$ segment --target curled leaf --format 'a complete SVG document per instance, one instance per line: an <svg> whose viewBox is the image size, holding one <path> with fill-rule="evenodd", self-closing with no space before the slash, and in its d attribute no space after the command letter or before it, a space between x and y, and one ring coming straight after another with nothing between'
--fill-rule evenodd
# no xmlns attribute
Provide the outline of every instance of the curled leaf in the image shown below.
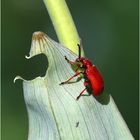
<svg viewBox="0 0 140 140"><path fill-rule="evenodd" d="M73 70L63 57L66 56L71 60L76 60L77 56L69 50L51 39L45 34L41 32L35 32L33 35L32 45L28 59L32 57L41 53L47 56L49 64L49 67L46 73L45 77L37 77L36 79L29 81L23 80L24 97L28 112L29 124L29 133L28 140L133 140L133 137L130 132L120 114L111 96L105 93L100 97L96 98L92 96L83 96L76 102L76 98L83 89L84 89L83 80L70 84L66 84L62 86L59 85L60 83L75 74L74 73Z"/></svg>

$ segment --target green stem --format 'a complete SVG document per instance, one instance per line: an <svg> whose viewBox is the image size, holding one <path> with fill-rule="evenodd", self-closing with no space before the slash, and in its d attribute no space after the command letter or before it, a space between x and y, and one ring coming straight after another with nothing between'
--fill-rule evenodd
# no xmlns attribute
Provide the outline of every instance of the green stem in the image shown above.
<svg viewBox="0 0 140 140"><path fill-rule="evenodd" d="M72 51L77 54L78 53L78 49L77 44L78 43L80 42L78 33L74 23L72 17L65 1L66 0L44 0L44 2L46 6L48 11L54 27L57 34L59 40L61 44L68 48Z"/></svg>

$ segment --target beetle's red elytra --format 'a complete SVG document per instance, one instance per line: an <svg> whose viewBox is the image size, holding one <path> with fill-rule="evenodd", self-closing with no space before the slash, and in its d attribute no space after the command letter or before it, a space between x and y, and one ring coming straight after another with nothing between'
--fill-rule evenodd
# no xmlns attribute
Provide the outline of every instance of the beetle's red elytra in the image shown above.
<svg viewBox="0 0 140 140"><path fill-rule="evenodd" d="M101 74L95 65L93 65L91 61L88 59L84 57L81 57L81 48L79 44L77 44L79 48L79 57L74 61L76 62L71 61L65 56L66 61L70 64L72 68L75 72L75 74L67 80L63 82L60 83L60 85L66 84L67 83L72 79L77 76L80 76L80 78L84 78L84 84L85 88L81 91L79 95L76 99L78 100L84 92L86 89L88 92L88 93L93 95L94 96L98 96L102 94L104 89L104 82L103 78Z"/></svg>

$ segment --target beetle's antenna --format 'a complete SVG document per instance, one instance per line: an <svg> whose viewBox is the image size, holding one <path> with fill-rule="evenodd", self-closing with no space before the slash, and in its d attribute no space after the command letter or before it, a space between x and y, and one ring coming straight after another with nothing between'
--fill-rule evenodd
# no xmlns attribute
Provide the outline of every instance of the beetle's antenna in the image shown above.
<svg viewBox="0 0 140 140"><path fill-rule="evenodd" d="M77 58L81 58L81 48L79 44L77 44L79 51L79 57Z"/></svg>

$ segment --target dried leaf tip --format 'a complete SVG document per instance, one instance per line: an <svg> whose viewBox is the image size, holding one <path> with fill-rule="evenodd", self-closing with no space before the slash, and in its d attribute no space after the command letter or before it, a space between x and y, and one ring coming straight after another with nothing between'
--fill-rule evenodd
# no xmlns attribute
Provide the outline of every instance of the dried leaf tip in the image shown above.
<svg viewBox="0 0 140 140"><path fill-rule="evenodd" d="M40 31L35 32L33 33L32 40L38 40L38 41L42 39L46 36L46 34Z"/></svg>

